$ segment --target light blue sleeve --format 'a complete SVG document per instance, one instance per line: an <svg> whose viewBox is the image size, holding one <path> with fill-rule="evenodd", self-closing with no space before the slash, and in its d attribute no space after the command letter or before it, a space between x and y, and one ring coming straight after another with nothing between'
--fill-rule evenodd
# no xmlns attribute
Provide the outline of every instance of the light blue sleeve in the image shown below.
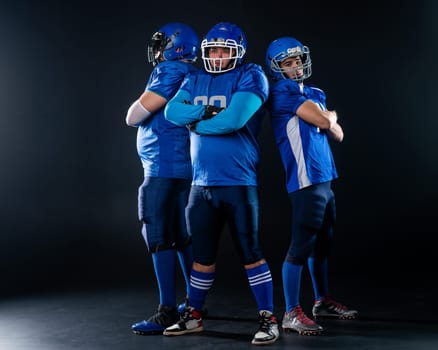
<svg viewBox="0 0 438 350"><path fill-rule="evenodd" d="M166 105L164 111L165 119L179 126L183 126L197 121L201 119L203 115L205 110L205 106L201 105L193 105L184 102L186 101L190 101L190 95L188 91L180 89L176 94Z"/></svg>
<svg viewBox="0 0 438 350"><path fill-rule="evenodd" d="M196 124L196 132L200 134L210 135L219 134L225 134L233 132L243 127L261 106L263 102L260 96L251 92L235 92L228 107L209 120L202 120Z"/></svg>

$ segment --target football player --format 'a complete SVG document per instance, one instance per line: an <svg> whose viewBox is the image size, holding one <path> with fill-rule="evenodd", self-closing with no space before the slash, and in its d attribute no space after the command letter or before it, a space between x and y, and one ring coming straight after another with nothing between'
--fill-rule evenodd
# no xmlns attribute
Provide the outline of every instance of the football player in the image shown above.
<svg viewBox="0 0 438 350"><path fill-rule="evenodd" d="M132 325L133 332L141 335L160 334L167 327L175 323L179 318L176 303L176 265L180 265L188 292L189 276L193 258L191 238L186 229L185 211L192 177L190 155L189 131L184 127L179 127L164 118L164 107L178 90L185 76L197 69L193 64L198 57L199 45L199 37L191 27L183 23L168 23L154 33L148 46L148 60L154 67L150 75L144 92L130 107L126 116L126 124L137 128L137 149L144 171L144 180L138 191L138 213L142 226L142 233L148 250L151 254L156 280L158 285L160 302L156 313L147 319Z"/></svg>
<svg viewBox="0 0 438 350"><path fill-rule="evenodd" d="M271 273L259 243L258 220L259 216L257 178L256 172L259 161L259 146L257 142L257 132L265 112L261 108L268 96L269 89L267 77L259 65L244 62L247 44L243 31L234 23L222 22L212 26L201 43L201 52L204 68L187 76L175 97L166 105L165 117L177 125L188 125L191 131L191 149L193 180L187 211L188 228L193 240L194 263L192 268L189 295L184 313L178 323L165 329L163 335L172 336L202 331L203 327L201 311L207 295L215 280L216 260L221 233L227 223L240 260L246 272L249 284L257 302L260 325L252 340L252 344L261 345L274 343L279 337L278 325L273 312L273 289Z"/></svg>

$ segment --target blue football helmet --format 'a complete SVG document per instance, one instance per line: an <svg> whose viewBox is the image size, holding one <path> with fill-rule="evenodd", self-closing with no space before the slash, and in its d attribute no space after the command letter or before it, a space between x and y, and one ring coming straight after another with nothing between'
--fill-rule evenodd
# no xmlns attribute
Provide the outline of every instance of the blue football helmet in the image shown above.
<svg viewBox="0 0 438 350"><path fill-rule="evenodd" d="M308 47L304 45L294 38L290 37L283 37L273 41L268 47L265 58L268 71L274 80L289 79L291 78L284 73L291 70L291 68L280 68L280 62L288 58L293 57L300 56L302 64L299 66L292 69L293 73L299 70L302 70L302 74L296 76L292 79L300 82L311 76L312 72L311 65L310 51Z"/></svg>
<svg viewBox="0 0 438 350"><path fill-rule="evenodd" d="M203 60L205 71L212 73L221 73L232 70L238 65L242 64L244 56L246 51L247 43L244 33L237 25L226 22L221 22L212 27L201 43L201 56ZM209 50L215 47L221 47L230 48L230 57L216 58L214 60L230 59L231 60L227 67L216 66L209 58Z"/></svg>
<svg viewBox="0 0 438 350"><path fill-rule="evenodd" d="M148 46L148 61L155 66L163 60L186 60L190 62L195 62L197 58L199 47L199 38L195 31L189 26L183 23L168 23L162 27L152 36L150 44Z"/></svg>

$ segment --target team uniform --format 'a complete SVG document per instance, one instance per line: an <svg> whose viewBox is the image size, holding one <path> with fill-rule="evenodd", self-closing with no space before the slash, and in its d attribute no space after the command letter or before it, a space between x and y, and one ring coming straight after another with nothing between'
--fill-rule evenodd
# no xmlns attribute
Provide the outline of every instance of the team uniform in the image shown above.
<svg viewBox="0 0 438 350"><path fill-rule="evenodd" d="M288 194L308 186L334 180L338 177L329 142L326 132L296 116L296 111L304 101L309 100L315 102L322 110L326 109L324 92L319 88L307 86L300 87L297 82L289 79L277 82L271 89L271 112L272 116L271 123L280 154L286 173L286 185Z"/></svg>
<svg viewBox="0 0 438 350"><path fill-rule="evenodd" d="M266 53L266 63L274 82L270 90L270 95L268 103L271 116L271 124L285 172L286 187L291 205L291 241L282 268L283 287L286 309L281 326L286 331L292 330L305 335L316 335L324 331L322 327L306 316L300 304L301 277L303 266L307 263L312 281L315 301L312 311L314 317L356 318L357 311L351 310L330 298L328 286L328 255L332 244L333 230L336 219L335 197L331 187L332 181L339 178L329 142L329 132L337 135L340 141L343 136L342 128L336 122L330 121L334 114L326 109L326 94L317 87L305 85L304 80L311 76L311 62L309 49L294 38L283 37L271 42ZM322 129L316 125L326 125L330 122L329 129ZM303 118L297 115L298 109ZM332 126L338 131L331 131Z"/></svg>
<svg viewBox="0 0 438 350"><path fill-rule="evenodd" d="M158 284L160 301L157 312L146 320L135 323L131 328L134 333L144 335L161 334L165 328L180 318L176 304L176 268L179 263L185 282L185 286L188 294L189 276L193 260L191 238L187 230L185 212L192 179L189 131L184 127L179 127L165 119L164 112L165 105L151 113L140 103L141 97L128 112L127 123L129 118L135 121L127 124L137 127L136 147L144 172L144 180L138 190L138 215L142 225L142 234L151 255L156 279ZM196 60L199 44L199 40L195 32L187 25L177 22L167 24L154 34L148 49L148 59L154 66L146 85L145 91L142 96L145 100L153 105L160 101L160 105L174 97L186 75L197 70L192 63Z"/></svg>
<svg viewBox="0 0 438 350"><path fill-rule="evenodd" d="M147 119L138 127L137 138L137 150L144 169L144 177L161 177L172 178L191 179L191 171L189 151L189 133L187 129L179 127L165 119L164 114L164 107L155 113L153 117ZM190 72L196 69L193 65L179 61L164 61L155 67L150 76L145 89L153 92L169 100L176 94L185 76Z"/></svg>
<svg viewBox="0 0 438 350"><path fill-rule="evenodd" d="M192 132L190 137L193 174L193 185L187 210L188 227L193 239L194 260L204 265L211 265L215 260L220 235L227 220L231 220L231 232L238 245L238 252L243 264L249 264L261 259L262 255L258 239L258 217L257 170L260 154L257 135L264 114L263 110L258 110L242 128L231 133L211 135ZM222 75L214 75L201 71L188 75L180 89L179 98L169 103L174 103L181 99L189 98L192 105L217 98L222 103L220 107L227 107L234 93L238 92L253 93L265 101L268 95L268 87L265 75L259 66L248 63ZM212 124L213 119L202 122L208 126L199 123L197 129L199 133L206 132L210 129L207 124ZM226 129L238 116L229 116L217 129ZM178 122L178 118L188 118L187 114L174 113L174 121ZM237 205L237 213L230 208Z"/></svg>
<svg viewBox="0 0 438 350"><path fill-rule="evenodd" d="M198 311L203 307L208 292L212 286L215 278L215 266L221 232L227 223L240 260L245 267L246 274L258 306L260 327L251 344L263 345L275 342L279 335L276 318L273 314L273 294L272 279L268 264L264 261L259 242L258 221L259 214L257 172L260 156L260 152L257 137L265 112L262 106L269 96L268 79L260 66L252 63L243 64L242 59L246 49L246 41L239 27L229 23L220 23L211 29L201 44L205 69L189 74L176 95L166 106L165 117L178 125L189 125L191 132L190 136L193 180L186 213L188 228L193 240L194 266L191 272L189 295L184 313L179 322L165 330L163 334L170 336L203 331L202 318ZM213 106L220 113L211 116L206 112ZM222 59L227 59L219 65L211 63ZM204 267L196 269L197 264ZM213 59L209 57L212 51Z"/></svg>
<svg viewBox="0 0 438 350"><path fill-rule="evenodd" d="M270 100L271 123L280 155L285 171L286 187L292 204L293 230L293 239L288 254L288 259L292 262L300 265L304 264L309 256L315 253L312 249L315 240L323 259L328 253L328 249L332 234L332 230L335 220L335 201L333 193L330 187L330 182L338 177L326 131L306 122L295 114L297 109L307 100L313 100L322 110L326 109L324 92L320 89L314 87L304 86L300 87L298 83L290 79L279 81L272 86Z"/></svg>
<svg viewBox="0 0 438 350"><path fill-rule="evenodd" d="M192 176L191 168L189 131L185 128L179 127L164 118L164 108L160 108L152 117L147 119L138 127L137 138L137 151L142 163L144 171L144 181L139 190L139 218L143 223L143 234L149 250L153 252L170 248L174 245L181 248L191 240L186 230L184 215L184 209L186 205ZM179 88L185 76L196 69L193 65L178 61L164 61L155 67L145 88L169 100L173 97ZM165 215L169 210L175 214L171 216Z"/></svg>

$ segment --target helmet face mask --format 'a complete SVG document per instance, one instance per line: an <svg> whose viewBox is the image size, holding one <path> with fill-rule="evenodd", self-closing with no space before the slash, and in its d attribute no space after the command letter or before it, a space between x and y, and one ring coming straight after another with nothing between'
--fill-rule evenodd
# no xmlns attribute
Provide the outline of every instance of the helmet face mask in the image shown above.
<svg viewBox="0 0 438 350"><path fill-rule="evenodd" d="M164 49L170 40L166 37L165 33L161 32L157 32L152 36L150 44L148 46L148 62L153 64L154 66L159 63L162 59L161 58L164 51Z"/></svg>
<svg viewBox="0 0 438 350"><path fill-rule="evenodd" d="M301 80L304 74L304 69L302 61L301 56L292 56L280 61L279 62L278 64L280 68L280 70L286 78L289 78L295 80Z"/></svg>
<svg viewBox="0 0 438 350"><path fill-rule="evenodd" d="M308 47L303 45L296 39L288 37L284 37L273 41L268 47L266 55L266 64L271 75L274 80L291 79L300 82L310 77L312 73L311 64L310 51ZM291 66L294 60L298 64L294 67ZM291 58L296 58L299 57L299 59L293 60L288 60Z"/></svg>
<svg viewBox="0 0 438 350"><path fill-rule="evenodd" d="M203 60L205 71L212 73L222 73L232 70L242 63L246 50L246 39L241 29L235 25L227 22L223 22L213 26L201 43L201 56ZM225 49L220 57L210 57L210 52L219 48ZM228 64L223 63L228 60ZM229 55L224 54L228 51Z"/></svg>
<svg viewBox="0 0 438 350"><path fill-rule="evenodd" d="M154 33L148 46L148 62L153 64L155 66L159 63L165 60L185 60L189 62L194 62L196 61L199 48L199 38L192 28L182 23L171 23L164 26L158 31Z"/></svg>
<svg viewBox="0 0 438 350"><path fill-rule="evenodd" d="M234 40L225 40L227 41L205 42L201 43L201 50L205 68L208 72L215 73L220 73L224 72L229 71L235 68L239 59L243 57L242 50L244 49L238 45ZM229 52L229 56L222 54L222 57L210 57L210 52L218 48L223 48L222 52ZM227 62L226 66L223 62Z"/></svg>

